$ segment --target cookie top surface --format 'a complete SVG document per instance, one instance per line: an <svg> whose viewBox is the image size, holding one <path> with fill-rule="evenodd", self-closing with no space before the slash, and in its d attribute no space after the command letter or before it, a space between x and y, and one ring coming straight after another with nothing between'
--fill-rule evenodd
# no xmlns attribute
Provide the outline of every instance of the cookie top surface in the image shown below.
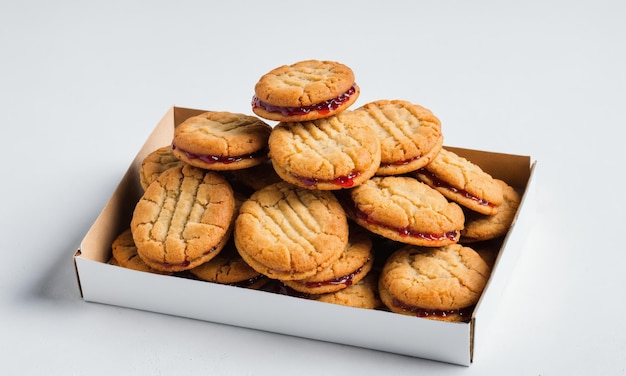
<svg viewBox="0 0 626 376"><path fill-rule="evenodd" d="M354 227L351 229L347 246L339 259L326 268L312 276L301 280L283 281L286 285L298 291L310 294L321 294L337 291L357 283L368 274L372 267L374 262L374 257L372 251L372 241L365 231L358 230Z"/></svg>
<svg viewBox="0 0 626 376"><path fill-rule="evenodd" d="M328 190L348 188L358 185L372 177L377 170L380 162L380 142L371 129L360 121L360 117L348 111L337 115L309 122L280 123L273 129L268 142L271 160L277 173L285 180L302 188Z"/></svg>
<svg viewBox="0 0 626 376"><path fill-rule="evenodd" d="M172 146L174 155L181 160L198 167L209 169L228 169L243 168L258 164L267 159L267 143L271 130L271 126L255 116L228 112L208 112L189 118L175 128Z"/></svg>
<svg viewBox="0 0 626 376"><path fill-rule="evenodd" d="M253 100L253 110L257 115L267 119L281 121L306 121L328 116L346 109L359 97L360 89L355 83L355 77L353 71L345 65L334 61L306 60L290 65L281 66L272 70L261 77L255 86L255 96Z"/></svg>
<svg viewBox="0 0 626 376"><path fill-rule="evenodd" d="M161 173L166 170L184 163L173 155L171 145L169 145L157 149L150 153L143 160L139 171L141 187L145 190L149 184L156 180Z"/></svg>
<svg viewBox="0 0 626 376"><path fill-rule="evenodd" d="M151 268L167 271L178 271L190 269L212 258L222 249L232 228L235 205L233 190L224 178L217 173L186 165L171 168L162 173L156 181L149 185L135 207L131 221L131 227L138 254Z"/></svg>
<svg viewBox="0 0 626 376"><path fill-rule="evenodd" d="M473 242L489 240L505 235L508 230L511 226L521 201L521 195L512 187L505 182L499 179L494 180L501 186L503 194L503 201L495 215L484 215L474 212L468 212L466 215L465 227L461 232L461 242Z"/></svg>
<svg viewBox="0 0 626 376"><path fill-rule="evenodd" d="M354 111L363 115L366 122L374 131L381 143L381 165L376 175L396 175L413 171L426 165L437 155L443 144L443 138L440 120L429 110L419 105L401 100L378 100L364 105Z"/></svg>
<svg viewBox="0 0 626 376"><path fill-rule="evenodd" d="M442 247L430 248L417 247L410 245L394 252L387 260L383 268L379 281L379 288L389 293L396 302L391 306L400 307L409 311L414 309L447 310L462 309L476 304L485 286L490 274L490 269L480 255L471 248L458 244L454 244Z"/></svg>
<svg viewBox="0 0 626 376"><path fill-rule="evenodd" d="M302 189L285 182L280 182L265 187L253 194L241 207L235 223L234 238L237 249L245 261L256 270L271 278L289 280L308 278L330 265L340 257L348 243L349 231L345 212L335 197L330 192Z"/></svg>
<svg viewBox="0 0 626 376"><path fill-rule="evenodd" d="M360 225L373 232L393 240L404 243L427 246L437 246L456 243L464 223L464 215L462 209L455 203L448 202L444 196L428 186L411 177L401 176L373 177L363 184L350 190L350 196L351 202L347 203L347 212Z"/></svg>
<svg viewBox="0 0 626 376"><path fill-rule="evenodd" d="M495 214L503 200L502 188L492 176L482 170L479 166L449 150L443 148L439 153L436 158L423 168L414 173L417 178L440 192L449 199L477 212L488 215Z"/></svg>

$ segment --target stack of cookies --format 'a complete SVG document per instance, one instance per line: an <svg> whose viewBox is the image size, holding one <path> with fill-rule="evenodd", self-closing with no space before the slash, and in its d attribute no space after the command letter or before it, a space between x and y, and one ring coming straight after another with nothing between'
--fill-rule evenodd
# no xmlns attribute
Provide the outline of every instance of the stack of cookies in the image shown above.
<svg viewBox="0 0 626 376"><path fill-rule="evenodd" d="M472 162L443 147L442 123L430 110L405 100L378 100L351 110L361 91L350 68L338 62L309 60L273 69L258 80L252 102L254 116L223 111L207 112L188 119L176 127L171 145L157 149L145 158L140 169L140 182L145 191L134 209L131 224L113 243L113 262L123 267L259 289L334 303L449 321L467 321L486 284L498 246L485 246L507 234L520 201L520 194L505 182L493 178Z"/></svg>

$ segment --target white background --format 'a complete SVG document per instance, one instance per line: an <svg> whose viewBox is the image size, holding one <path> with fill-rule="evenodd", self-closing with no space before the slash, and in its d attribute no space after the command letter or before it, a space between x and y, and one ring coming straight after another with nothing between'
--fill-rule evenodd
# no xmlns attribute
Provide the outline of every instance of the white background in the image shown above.
<svg viewBox="0 0 626 376"><path fill-rule="evenodd" d="M2 127L0 237L0 375L110 375L139 374L286 375L297 374L384 375L626 375L626 353L624 211L624 128L626 124L626 7L622 1L339 1L322 0L303 2L273 1L57 1L25 0L0 3L0 123ZM172 106L251 113L249 104L257 78L273 67L311 58L342 61L354 70L362 92L358 105L377 99L406 99L430 108L442 121L446 145L530 155L537 160L537 217L487 338L471 368L87 302L80 299L71 256L158 119Z"/></svg>

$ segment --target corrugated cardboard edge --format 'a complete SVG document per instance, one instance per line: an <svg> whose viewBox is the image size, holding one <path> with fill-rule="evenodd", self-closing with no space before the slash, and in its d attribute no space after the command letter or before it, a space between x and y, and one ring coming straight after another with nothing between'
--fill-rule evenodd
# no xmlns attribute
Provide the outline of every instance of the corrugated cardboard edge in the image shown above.
<svg viewBox="0 0 626 376"><path fill-rule="evenodd" d="M107 264L111 242L129 223L132 209L142 192L139 182L138 173L141 162L148 153L171 142L174 127L188 117L205 111L172 106L157 125L131 164L111 198L86 235L73 256L80 293L84 300L198 319L367 348L468 366L473 362L477 325L479 314L481 326L494 299L484 299L497 284L491 279L470 323L447 323L430 320L416 320L412 317L385 312L330 305L274 294L134 271ZM525 187L524 202L527 200L534 162L529 169L530 157L488 152L494 158L487 158L481 166L484 170L513 184ZM178 289L183 287L211 297L211 306L202 305L195 299L186 298L195 294L180 294ZM328 330L328 322L336 322L336 315L349 315L350 326L343 325ZM485 151L447 147L471 160ZM426 341L415 341L415 338L435 338L442 335L446 338L439 345ZM509 176L511 172L523 168L524 163L529 174L522 176ZM231 307L225 312L216 312L210 308L222 304ZM160 299L141 299L159 290ZM253 309L258 320L238 313L242 311L248 313ZM499 270L493 275L505 279L508 272ZM514 259L507 249L506 258L501 255L497 258ZM526 211L523 203L517 216ZM516 230L511 230L521 237L527 235ZM310 317L311 312L315 312L313 326ZM243 306L232 307L233 300ZM516 256L521 251L517 248L512 255ZM170 291L163 300L163 291ZM371 325L382 321L385 325ZM502 162L510 161L514 167ZM365 333L362 327L369 327ZM278 315L274 320L267 320Z"/></svg>

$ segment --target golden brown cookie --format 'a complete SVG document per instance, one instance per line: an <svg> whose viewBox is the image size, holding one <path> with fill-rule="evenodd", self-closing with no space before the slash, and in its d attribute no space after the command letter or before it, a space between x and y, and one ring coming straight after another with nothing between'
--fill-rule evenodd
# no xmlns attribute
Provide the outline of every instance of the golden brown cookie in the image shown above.
<svg viewBox="0 0 626 376"><path fill-rule="evenodd" d="M117 265L130 269L159 274L171 274L173 273L156 270L148 266L139 256L137 252L137 248L134 242L131 230L129 228L118 235L112 244L112 255Z"/></svg>
<svg viewBox="0 0 626 376"><path fill-rule="evenodd" d="M334 61L306 60L290 65L280 66L263 75L255 85L255 94L252 101L252 109L255 114L266 119L285 122L294 122L309 121L333 115L345 110L356 101L360 93L353 71L345 65Z"/></svg>
<svg viewBox="0 0 626 376"><path fill-rule="evenodd" d="M256 289L260 288L268 281L267 278L255 270L245 263L237 251L233 242L229 241L221 252L209 261L197 266L189 271L193 275L202 280L216 283Z"/></svg>
<svg viewBox="0 0 626 376"><path fill-rule="evenodd" d="M283 280L305 279L328 267L340 257L347 246L349 233L347 219L344 211L334 195L327 191L308 190L294 186L286 182L280 182L265 187L253 194L241 207L235 223L234 234L235 245L244 260L254 269L271 278Z"/></svg>
<svg viewBox="0 0 626 376"><path fill-rule="evenodd" d="M270 160L249 168L225 172L226 177L232 185L234 189L244 188L253 192L262 188L268 185L282 181L280 177L273 168L272 163Z"/></svg>
<svg viewBox="0 0 626 376"><path fill-rule="evenodd" d="M317 301L366 309L375 309L381 306L382 303L378 295L378 275L372 272L370 272L362 279L357 283L336 292L311 296L310 298Z"/></svg>
<svg viewBox="0 0 626 376"><path fill-rule="evenodd" d="M139 256L152 268L163 271L179 271L188 270L215 257L224 246L231 231L235 206L233 190L224 178L218 173L198 168L186 164L165 170L154 183L150 184L136 205L131 222L131 228Z"/></svg>
<svg viewBox="0 0 626 376"><path fill-rule="evenodd" d="M140 182L143 189L145 190L151 182L157 179L162 172L172 167L175 167L184 163L184 162L175 157L172 151L171 145L170 145L156 149L143 159L139 172Z"/></svg>
<svg viewBox="0 0 626 376"><path fill-rule="evenodd" d="M356 186L364 182L374 175L380 163L380 142L369 127L360 122L359 117L347 112L337 115L309 122L280 123L273 129L268 141L271 160L276 172L281 178L290 183L306 189L335 190Z"/></svg>
<svg viewBox="0 0 626 376"><path fill-rule="evenodd" d="M490 269L483 259L473 249L457 244L442 247L426 248L409 245L395 252L387 259L379 279L379 292L382 301L392 312L446 321L464 321L469 320L473 306L477 303L490 275Z"/></svg>
<svg viewBox="0 0 626 376"><path fill-rule="evenodd" d="M505 235L511 226L521 201L521 195L512 187L505 182L499 179L495 179L496 183L501 186L503 194L503 201L495 215L485 215L474 212L466 212L465 228L461 232L461 237L460 242L466 243L482 241L493 239Z"/></svg>
<svg viewBox="0 0 626 376"><path fill-rule="evenodd" d="M176 127L172 145L172 152L179 159L194 166L206 169L223 171L252 167L267 160L267 141L272 127L257 117L242 114L227 112L207 112L189 118Z"/></svg>
<svg viewBox="0 0 626 376"><path fill-rule="evenodd" d="M493 215L497 213L499 205L503 202L502 188L492 176L482 170L479 166L449 150L443 148L434 160L423 168L415 172L415 176L421 181L432 187L449 199L469 209L485 215Z"/></svg>
<svg viewBox="0 0 626 376"><path fill-rule="evenodd" d="M284 284L297 291L309 294L323 294L335 292L356 284L369 273L374 263L374 256L372 252L372 241L366 232L361 230L356 226L350 229L348 244L345 250L339 259L326 268L312 276L304 279L287 281L283 281Z"/></svg>
<svg viewBox="0 0 626 376"><path fill-rule="evenodd" d="M418 169L426 165L437 155L443 144L443 138L440 120L429 110L419 105L402 100L378 100L367 104L353 111L362 114L365 122L371 126L381 143L381 163L376 175L397 175L407 173Z"/></svg>
<svg viewBox="0 0 626 376"><path fill-rule="evenodd" d="M459 205L447 201L445 197L433 189L411 177L401 176L373 177L363 184L350 190L348 199L343 201L347 214L363 227L386 238L407 244L433 247L456 243L459 238L464 222L464 214Z"/></svg>

